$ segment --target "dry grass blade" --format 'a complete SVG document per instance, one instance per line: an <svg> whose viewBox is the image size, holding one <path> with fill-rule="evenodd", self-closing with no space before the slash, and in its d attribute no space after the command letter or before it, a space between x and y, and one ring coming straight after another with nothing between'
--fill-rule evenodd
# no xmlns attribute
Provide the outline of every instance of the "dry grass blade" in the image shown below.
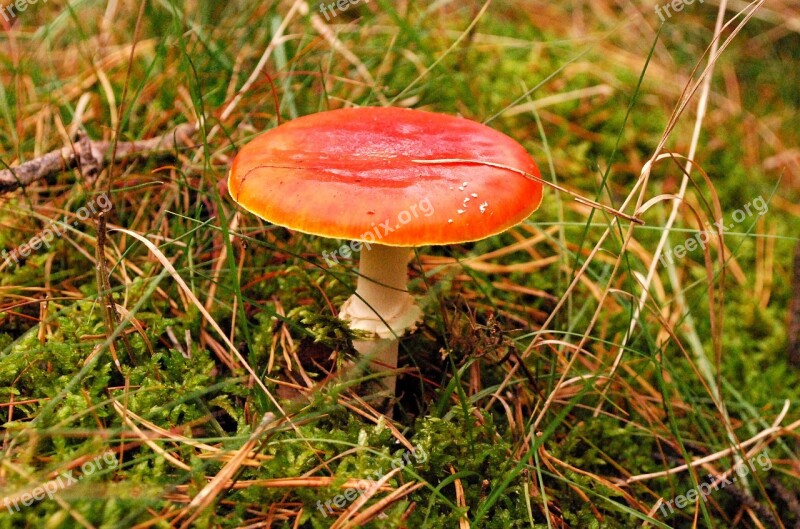
<svg viewBox="0 0 800 529"><path fill-rule="evenodd" d="M188 472L191 471L191 467L178 459L167 451L162 448L145 434L141 430L127 415L127 411L122 404L114 399L113 404L115 411L119 414L123 421L136 435L146 445L155 452L163 457L167 461L177 467Z"/></svg>
<svg viewBox="0 0 800 529"><path fill-rule="evenodd" d="M677 200L673 202L673 207L658 246L644 283L639 302L634 311L630 327L619 348L618 356L621 356L633 330L638 322L641 309L649 293L649 286L658 265L658 259L665 246L671 229L677 217L678 207L682 202L688 185L709 96L712 75L717 61L728 45L754 14L763 1L751 3L752 8L728 38L720 44L723 27L726 1L723 0L720 5L713 38L709 50L708 63L697 82L691 88L687 85L682 103L674 112L671 124L675 122L689 102L692 95L700 88L701 94L698 103L698 110L689 151ZM718 408L730 443L735 446L738 442L719 389L719 385L701 347L696 346L698 338L689 341L693 346L694 356L702 371L705 381L711 387L711 396ZM709 282L709 294L712 305L710 313L712 328L712 337L717 355L717 365L720 365L722 341L721 332L717 323L719 319L714 309L713 274L707 252L705 252L707 273ZM670 266L675 292L680 304L686 306L677 275ZM689 313L685 317L691 333L696 334ZM671 129L669 127L662 140L663 145ZM724 257L720 251L720 259L724 271ZM658 148L654 154L654 159L659 153ZM736 453L737 463L742 463ZM720 204L717 199L717 210Z"/></svg>
<svg viewBox="0 0 800 529"><path fill-rule="evenodd" d="M220 122L226 121L232 114L244 96L258 79L272 54L275 49L280 43L284 37L284 33L293 19L298 13L302 13L303 9L308 10L307 3L303 0L295 0L264 51L255 67L246 81L236 94L232 101L225 107L220 116ZM220 129L220 125L215 125L208 133L206 137L206 141L211 140Z"/></svg>
<svg viewBox="0 0 800 529"><path fill-rule="evenodd" d="M466 510L467 507L464 489L461 479L457 478L454 480L454 484L456 495L456 503L458 507ZM470 524L466 516L459 518L459 529L470 529ZM451 475L457 474L454 467L450 466L450 471Z"/></svg>
<svg viewBox="0 0 800 529"><path fill-rule="evenodd" d="M341 489L358 489L365 490L375 484L371 480L367 480L354 478L341 482L340 478L333 477L320 476L318 477L274 478L269 479L243 480L231 481L223 485L225 489L236 490L245 489L251 487L278 488L322 488L336 486ZM188 492L191 486L186 485L181 485L175 488L177 491ZM388 486L377 487L377 490L384 491L394 490Z"/></svg>
<svg viewBox="0 0 800 529"><path fill-rule="evenodd" d="M252 450L254 450L265 433L275 426L276 417L268 412L248 440L210 481L192 500L189 504L172 523L176 523L188 515L181 525L181 529L190 529L193 523L215 500L220 493L227 489L226 485L232 482L233 476L237 473Z"/></svg>
<svg viewBox="0 0 800 529"><path fill-rule="evenodd" d="M282 416L286 418L286 413L278 402L249 364L197 298L163 253L148 239L130 230L120 229L113 230L129 235L144 244L156 257L167 270L183 291L226 344L234 355L246 369L256 383L264 392ZM190 518L190 521L195 519L203 509L207 507L221 490L220 483L226 481L232 477L259 439L276 419L271 413L266 413L257 430L256 430L243 448L238 451L236 457L230 461L214 479L192 502L188 508L189 510L198 509ZM297 426L290 422L291 426L296 430Z"/></svg>
<svg viewBox="0 0 800 529"><path fill-rule="evenodd" d="M225 343L229 349L251 376L255 382L284 416L286 415L279 403L264 384L260 377L255 372L246 360L195 295L162 252L150 241L146 238L130 230L118 228L111 230L120 232L130 236L137 240L146 246L167 270L183 291Z"/></svg>
<svg viewBox="0 0 800 529"><path fill-rule="evenodd" d="M189 446L201 451L197 456L200 458L213 458L225 461L230 459L230 454L222 450L221 448L197 441L193 439L168 430L158 426L122 406L118 401L114 401L114 407L121 415L126 422L133 420L144 427L155 435L147 435L147 439L152 440L166 440ZM273 457L255 452L251 452L248 458L243 464L247 466L258 466L265 461L272 459ZM137 429L141 437L141 431Z"/></svg>
<svg viewBox="0 0 800 529"><path fill-rule="evenodd" d="M509 117L534 111L548 106L576 100L598 96L611 96L614 92L614 87L605 84L598 85L563 93L556 94L518 105L510 108L503 113L504 117Z"/></svg>
<svg viewBox="0 0 800 529"><path fill-rule="evenodd" d="M397 474L401 469L397 468L389 472L382 477L375 483L371 483L369 487L344 511L330 527L330 529L342 529L350 526L350 520L361 507L374 496L379 489L385 486L387 482Z"/></svg>
<svg viewBox="0 0 800 529"><path fill-rule="evenodd" d="M500 274L529 273L545 268L558 262L559 258L555 256L544 258L537 260L506 265L502 264L488 263L484 262L485 256L480 256L471 257L464 259L436 256L423 256L422 263L427 266L438 267L452 266L453 267L460 267L465 266L483 273Z"/></svg>
<svg viewBox="0 0 800 529"><path fill-rule="evenodd" d="M551 187L570 196L579 203L601 210L639 225L643 225L644 221L635 216L629 215L623 212L584 197L574 192L559 185L522 170L502 164L493 162L478 160L455 158L448 159L422 159L412 160L416 163L425 164L462 164L483 165L507 170L521 175Z"/></svg>
<svg viewBox="0 0 800 529"><path fill-rule="evenodd" d="M311 11L310 18L311 24L318 33L328 42L332 49L339 53L351 64L355 67L359 74L374 92L379 102L386 107L389 103L380 87L376 83L369 70L359 58L346 47L317 13ZM303 14L309 14L309 9L307 3L303 1Z"/></svg>
<svg viewBox="0 0 800 529"><path fill-rule="evenodd" d="M378 516L388 507L392 504L415 491L423 487L425 483L418 483L410 482L403 485L396 490L361 512L346 524L340 527L340 529L356 529L371 521Z"/></svg>

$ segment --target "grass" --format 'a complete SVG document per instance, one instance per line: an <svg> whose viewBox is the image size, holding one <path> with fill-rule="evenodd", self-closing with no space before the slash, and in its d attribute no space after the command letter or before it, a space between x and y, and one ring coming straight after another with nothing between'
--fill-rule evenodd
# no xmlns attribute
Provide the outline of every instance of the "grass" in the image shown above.
<svg viewBox="0 0 800 529"><path fill-rule="evenodd" d="M798 41L796 4L788 0L763 5L736 33L747 12L724 30L706 93L700 81L714 33L716 5L695 3L661 24L651 4L599 1L552 3L516 0L475 3L361 2L326 23L316 6L297 2L161 2L144 3L33 3L0 38L0 164L10 167L66 145L80 129L96 140L138 140L165 134L184 122L201 124L192 144L163 155L117 161L93 180L73 169L0 197L0 248L12 252L57 220L64 234L18 263L0 263L0 498L0 527L458 527L463 528L798 527L800 372L786 358L792 253L798 241ZM390 421L373 408L367 371L345 379L333 375L352 354L349 331L334 316L355 285L354 263L328 268L321 255L341 245L271 225L236 209L223 184L232 158L253 136L288 119L331 108L384 103L462 115L506 132L530 150L548 181L645 221L639 227L548 188L541 210L505 234L471 244L419 248L412 264L412 287L426 313L420 329L401 343L400 397ZM665 250L686 242L704 223L731 219L760 196L769 207L724 231L724 253L718 239L671 262L658 262L657 246L666 232ZM103 195L114 203L103 220L78 218ZM704 500L680 500L707 486L711 474L719 481ZM672 199L687 177L685 199L671 222ZM726 22L746 5L731 2ZM695 162L687 176L684 158L691 150Z"/></svg>

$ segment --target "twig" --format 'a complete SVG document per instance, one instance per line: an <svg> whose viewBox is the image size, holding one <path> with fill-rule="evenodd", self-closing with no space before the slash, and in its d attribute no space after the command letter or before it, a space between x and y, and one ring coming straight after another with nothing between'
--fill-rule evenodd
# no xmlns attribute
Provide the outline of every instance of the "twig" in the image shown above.
<svg viewBox="0 0 800 529"><path fill-rule="evenodd" d="M97 216L96 275L99 291L99 296L103 299L102 308L103 318L106 329L106 337L112 337L114 330L120 323L120 319L116 307L110 283L109 274L105 253L106 223L105 211L100 211ZM120 336L129 358L133 363L135 360L133 349L131 344L126 334L122 333ZM113 352L114 346L113 342L110 346Z"/></svg>
<svg viewBox="0 0 800 529"><path fill-rule="evenodd" d="M626 485L682 472L686 471L691 467L697 467L720 459L731 455L750 446L760 442L764 439L778 438L787 433L794 433L800 426L800 420L799 420L785 427L776 424L760 432L746 441L742 441L738 446L729 447L703 457L667 470L632 476L626 479L620 481L620 483Z"/></svg>
<svg viewBox="0 0 800 529"><path fill-rule="evenodd" d="M105 211L100 211L97 216L96 273L99 296L103 301L102 309L104 316L107 338L111 339L120 324L120 318L114 298L110 283L110 273L107 266L105 252L105 242L107 234L107 225ZM142 1L140 5L133 36L133 44L131 48L118 116L124 116L126 100L134 61L136 47L139 41L140 31L146 2ZM106 182L106 195L111 197L113 178L113 170L119 151L122 122L118 118L114 124L113 139L109 148L102 152L110 152L108 161L109 167ZM126 333L120 333L120 337L131 361L135 363L134 352ZM132 314L125 320L133 321ZM113 350L113 340L110 344L110 349ZM173 142L177 135L173 134Z"/></svg>
<svg viewBox="0 0 800 529"><path fill-rule="evenodd" d="M786 503L788 511L794 514L795 520L793 527L793 529L800 529L800 502L795 491L791 491L786 487L775 477L770 477L769 480L770 485L774 488L778 496Z"/></svg>
<svg viewBox="0 0 800 529"><path fill-rule="evenodd" d="M30 184L41 179L79 166L86 177L96 176L102 166L109 162L111 155L111 142L103 141L91 141L83 132L77 141L70 146L55 150L15 167L0 170L0 193L5 193ZM187 142L197 131L195 124L182 124L167 134L146 140L118 143L115 157L119 159L148 154L160 151L170 151Z"/></svg>
<svg viewBox="0 0 800 529"><path fill-rule="evenodd" d="M766 522L768 526L774 529L781 529L783 526L776 518L769 508L764 505L750 495L743 489L735 485L724 489L731 496L740 504L745 506L753 511L760 520Z"/></svg>

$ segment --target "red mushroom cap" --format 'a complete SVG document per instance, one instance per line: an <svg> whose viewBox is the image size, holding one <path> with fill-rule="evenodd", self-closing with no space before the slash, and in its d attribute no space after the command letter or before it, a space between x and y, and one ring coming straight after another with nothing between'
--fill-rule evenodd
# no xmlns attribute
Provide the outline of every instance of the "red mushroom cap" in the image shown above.
<svg viewBox="0 0 800 529"><path fill-rule="evenodd" d="M501 232L522 221L538 208L542 197L542 184L515 171L476 163L420 163L419 160L465 159L504 165L540 177L537 166L525 149L511 138L489 127L467 119L423 111L388 107L364 107L323 112L295 119L261 134L240 150L232 165L228 185L231 196L248 211L275 224L314 235L398 246L438 245L478 240Z"/></svg>

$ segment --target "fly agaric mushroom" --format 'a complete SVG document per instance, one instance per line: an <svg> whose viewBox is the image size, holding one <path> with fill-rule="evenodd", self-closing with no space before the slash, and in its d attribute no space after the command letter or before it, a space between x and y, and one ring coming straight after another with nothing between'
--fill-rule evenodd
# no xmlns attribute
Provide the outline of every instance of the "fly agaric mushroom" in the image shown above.
<svg viewBox="0 0 800 529"><path fill-rule="evenodd" d="M413 247L460 243L478 240L499 233L527 218L540 205L542 194L539 169L524 148L508 136L486 126L467 119L423 111L388 107L367 107L327 111L295 119L261 134L241 149L232 164L228 185L231 196L246 210L274 224L310 234L354 241L336 251L344 257L361 252L356 292L343 304L339 317L349 322L351 328L368 332L369 338L354 343L358 353L369 356L373 369L392 370L397 368L398 338L415 327L423 314L407 290L407 267ZM393 374L383 381L388 391L394 396L395 380Z"/></svg>

